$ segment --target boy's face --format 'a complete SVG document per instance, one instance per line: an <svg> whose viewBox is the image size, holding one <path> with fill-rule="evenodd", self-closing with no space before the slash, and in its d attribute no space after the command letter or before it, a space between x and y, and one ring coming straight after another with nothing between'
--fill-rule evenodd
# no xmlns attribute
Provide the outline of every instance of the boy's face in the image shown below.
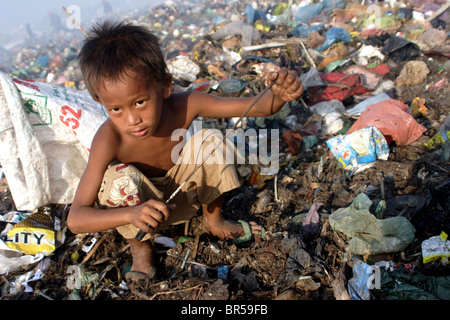
<svg viewBox="0 0 450 320"><path fill-rule="evenodd" d="M112 122L122 134L139 139L143 139L152 136L158 127L161 116L162 105L163 99L167 99L170 95L170 81L168 85L163 85L153 80L143 81L134 72L127 72L120 80L114 81L106 80L104 84L99 87L98 92L99 101L105 108Z"/></svg>

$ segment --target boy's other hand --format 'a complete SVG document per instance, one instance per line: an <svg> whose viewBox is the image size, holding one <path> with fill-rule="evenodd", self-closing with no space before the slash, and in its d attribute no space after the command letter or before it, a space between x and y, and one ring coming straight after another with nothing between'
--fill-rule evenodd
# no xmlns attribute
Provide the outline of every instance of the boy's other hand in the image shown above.
<svg viewBox="0 0 450 320"><path fill-rule="evenodd" d="M152 199L147 201L140 205L132 207L132 213L130 217L130 223L136 227L147 233L151 233L157 228L159 224L167 220L171 211L175 209L176 205L174 204L166 204L162 202Z"/></svg>
<svg viewBox="0 0 450 320"><path fill-rule="evenodd" d="M289 102L297 99L301 97L303 93L304 89L301 81L296 72L288 69L284 67L277 72L270 72L267 76L268 82L275 82L271 89L275 97L285 102Z"/></svg>

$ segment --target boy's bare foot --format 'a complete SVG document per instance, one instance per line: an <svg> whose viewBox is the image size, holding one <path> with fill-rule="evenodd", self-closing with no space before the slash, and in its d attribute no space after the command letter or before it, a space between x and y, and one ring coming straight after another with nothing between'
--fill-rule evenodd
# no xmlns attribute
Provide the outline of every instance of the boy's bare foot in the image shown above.
<svg viewBox="0 0 450 320"><path fill-rule="evenodd" d="M149 272L154 265L153 254L153 249L150 240L142 241L138 241L134 239L127 239L130 245L130 248L133 260L132 266L129 273L137 274L141 273L143 275L150 276Z"/></svg>
<svg viewBox="0 0 450 320"><path fill-rule="evenodd" d="M203 223L205 231L210 234L224 240L229 240L238 238L245 235L245 232L241 224L226 220L221 217L221 219L208 219L208 217L204 215L203 218ZM262 227L254 222L250 220L249 224L252 234L255 236L261 235L261 231Z"/></svg>
<svg viewBox="0 0 450 320"><path fill-rule="evenodd" d="M221 213L221 210L223 202L223 196L221 196L211 203L211 204L203 206L203 223L205 231L212 235L224 240L229 240L238 238L241 236L245 235L245 231L241 223L234 223L230 221L224 219ZM261 235L261 231L262 227L254 222L250 222L249 224L251 231L254 236Z"/></svg>

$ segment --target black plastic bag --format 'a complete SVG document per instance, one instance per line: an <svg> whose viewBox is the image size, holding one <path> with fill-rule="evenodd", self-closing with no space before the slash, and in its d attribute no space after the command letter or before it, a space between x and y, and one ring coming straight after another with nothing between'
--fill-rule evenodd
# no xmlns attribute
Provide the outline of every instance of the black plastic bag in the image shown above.
<svg viewBox="0 0 450 320"><path fill-rule="evenodd" d="M413 60L420 55L421 51L418 45L403 38L402 37L392 36L385 44L384 48L382 49L381 53L390 57L394 62L399 63L403 61L408 61Z"/></svg>

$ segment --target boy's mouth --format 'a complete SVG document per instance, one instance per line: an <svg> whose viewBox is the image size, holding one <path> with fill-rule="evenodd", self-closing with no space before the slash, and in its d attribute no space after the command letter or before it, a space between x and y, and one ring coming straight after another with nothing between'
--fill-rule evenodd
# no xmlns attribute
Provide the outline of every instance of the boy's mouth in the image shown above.
<svg viewBox="0 0 450 320"><path fill-rule="evenodd" d="M141 137L147 134L149 129L148 128L144 128L146 129L143 129L139 131L137 131L131 132L131 134L137 137Z"/></svg>

